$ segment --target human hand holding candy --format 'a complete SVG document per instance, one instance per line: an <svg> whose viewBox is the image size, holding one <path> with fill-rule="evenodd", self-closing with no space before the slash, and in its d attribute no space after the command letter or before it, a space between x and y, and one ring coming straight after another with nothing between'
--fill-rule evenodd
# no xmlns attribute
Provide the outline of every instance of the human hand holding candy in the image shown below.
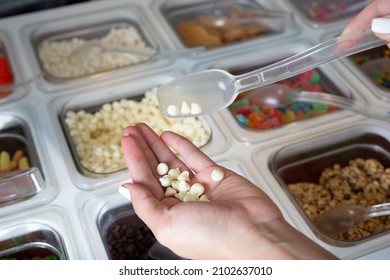
<svg viewBox="0 0 390 280"><path fill-rule="evenodd" d="M137 214L151 230L160 243L166 246L180 256L190 259L313 259L333 258L335 257L297 231L284 220L281 212L268 196L259 188L243 177L230 170L219 166L189 141L183 137L171 132L164 132L160 137L145 124L138 124L125 129L122 140L122 145L126 162L133 181L119 188L126 188L130 191L132 204ZM168 172L167 166L171 169L179 168L180 172L188 171L189 177L188 184L200 183L204 188L204 193L209 199L205 201L194 199L185 203L173 196L165 196L166 187L162 187L160 179ZM165 168L161 167L160 163L166 163ZM178 153L179 157L171 149Z"/></svg>

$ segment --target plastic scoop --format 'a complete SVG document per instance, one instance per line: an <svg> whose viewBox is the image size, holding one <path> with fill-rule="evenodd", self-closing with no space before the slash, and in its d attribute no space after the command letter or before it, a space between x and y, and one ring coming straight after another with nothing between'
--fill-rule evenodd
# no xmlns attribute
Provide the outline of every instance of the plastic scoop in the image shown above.
<svg viewBox="0 0 390 280"><path fill-rule="evenodd" d="M81 61L90 60L95 58L102 53L122 53L134 55L145 56L151 58L158 58L171 57L183 53L183 51L174 50L175 51L164 51L158 52L153 49L147 50L146 48L145 50L137 48L129 47L109 47L97 42L88 42L74 50L74 51L70 53L69 58L71 62L76 63ZM196 52L204 49L201 47L193 49L184 51L187 54Z"/></svg>
<svg viewBox="0 0 390 280"><path fill-rule="evenodd" d="M359 205L353 204L340 204L335 207L323 212L316 220L316 225L319 229L325 233L330 234L335 234L341 232L358 225L371 218L376 217L387 215L390 215L390 203L385 203L376 205L366 208Z"/></svg>
<svg viewBox="0 0 390 280"><path fill-rule="evenodd" d="M287 86L280 84L274 84L266 86L251 91L246 97L250 103L259 106L284 107L296 101L317 103L321 103L335 106L339 108L345 109L380 120L390 121L390 111L376 107L374 108L370 107L355 100L344 97L322 92L298 91L294 90Z"/></svg>
<svg viewBox="0 0 390 280"><path fill-rule="evenodd" d="M378 38L370 31L357 34L349 34L340 36L324 42L298 54L275 63L245 74L235 76L225 71L217 69L206 70L194 73L172 81L162 86L158 90L158 100L162 114L168 117L188 117L212 113L227 107L233 102L239 93L276 82L296 75L317 67L322 64L338 58L344 57L372 48L386 44L386 42ZM198 108L195 110L189 110L192 106Z"/></svg>

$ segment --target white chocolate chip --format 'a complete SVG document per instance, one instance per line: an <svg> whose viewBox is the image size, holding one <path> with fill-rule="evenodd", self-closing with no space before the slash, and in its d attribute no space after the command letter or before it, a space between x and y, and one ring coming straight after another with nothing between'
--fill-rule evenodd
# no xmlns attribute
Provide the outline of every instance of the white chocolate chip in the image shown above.
<svg viewBox="0 0 390 280"><path fill-rule="evenodd" d="M184 202L197 201L199 200L198 196L188 193L184 196L183 201Z"/></svg>
<svg viewBox="0 0 390 280"><path fill-rule="evenodd" d="M180 113L184 115L190 114L191 112L191 108L189 104L185 101L184 100L181 106Z"/></svg>
<svg viewBox="0 0 390 280"><path fill-rule="evenodd" d="M186 196L187 192L183 191L183 192L176 193L175 196L175 197L181 201L183 201L185 196Z"/></svg>
<svg viewBox="0 0 390 280"><path fill-rule="evenodd" d="M159 175L163 175L167 174L168 170L169 169L167 164L165 163L159 163L157 167L157 172Z"/></svg>
<svg viewBox="0 0 390 280"><path fill-rule="evenodd" d="M171 176L172 179L175 180L176 180L179 175L180 175L180 171L179 168L173 168L175 169L171 169L168 171L168 175Z"/></svg>
<svg viewBox="0 0 390 280"><path fill-rule="evenodd" d="M176 190L178 190L179 185L180 181L176 180L173 180L171 183L171 187L175 189Z"/></svg>
<svg viewBox="0 0 390 280"><path fill-rule="evenodd" d="M171 104L173 105L169 105L167 108L167 113L172 116L177 116L179 114L179 110L178 106Z"/></svg>
<svg viewBox="0 0 390 280"><path fill-rule="evenodd" d="M165 175L159 179L161 186L166 187L172 186L171 185L172 180L171 177L169 175Z"/></svg>
<svg viewBox="0 0 390 280"><path fill-rule="evenodd" d="M186 192L190 190L190 185L185 181L180 180L179 182L178 189L181 192Z"/></svg>
<svg viewBox="0 0 390 280"><path fill-rule="evenodd" d="M188 181L189 181L189 173L188 171L184 171L177 176L177 180Z"/></svg>
<svg viewBox="0 0 390 280"><path fill-rule="evenodd" d="M222 170L220 169L214 169L211 174L211 179L216 182L220 181L224 178L224 174Z"/></svg>
<svg viewBox="0 0 390 280"><path fill-rule="evenodd" d="M202 109L199 104L195 103L192 103L191 106L191 113L192 115L199 114L202 112Z"/></svg>
<svg viewBox="0 0 390 280"><path fill-rule="evenodd" d="M189 183L190 177L190 173L187 171L180 172L180 169L178 168L169 169L165 163L159 163L157 166L157 172L162 175L159 179L161 186L166 187L164 194L165 197L174 197L183 202L193 201L197 201L201 200L204 201L209 201L207 196L203 195L205 189L203 185L199 183L194 183L191 187ZM223 172L222 175L223 178Z"/></svg>
<svg viewBox="0 0 390 280"><path fill-rule="evenodd" d="M176 190L171 187L167 187L165 191L165 197L174 197L176 193Z"/></svg>
<svg viewBox="0 0 390 280"><path fill-rule="evenodd" d="M189 193L199 196L201 196L203 194L205 189L203 185L199 183L194 183L190 188Z"/></svg>

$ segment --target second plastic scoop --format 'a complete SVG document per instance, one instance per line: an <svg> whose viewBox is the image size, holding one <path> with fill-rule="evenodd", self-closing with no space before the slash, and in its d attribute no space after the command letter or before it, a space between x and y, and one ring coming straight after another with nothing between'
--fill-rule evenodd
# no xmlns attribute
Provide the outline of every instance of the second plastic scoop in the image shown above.
<svg viewBox="0 0 390 280"><path fill-rule="evenodd" d="M248 73L236 76L222 70L214 69L197 72L172 81L158 88L158 99L161 112L168 117L185 117L194 116L212 113L227 107L233 102L239 93L276 82L296 75L317 67L322 64L338 58L344 57L372 48L386 44L386 42L378 38L370 31L357 34L351 34L343 35L322 43L298 54L283 60ZM188 107L195 103L199 109L195 113L191 113L188 109L182 111L183 103ZM178 110L169 110L168 107L172 108L174 105ZM175 111L175 115L171 113Z"/></svg>
<svg viewBox="0 0 390 280"><path fill-rule="evenodd" d="M205 49L202 47L195 48L188 50L178 50L170 51L166 50L162 51L158 51L151 49L142 49L131 47L112 47L106 46L98 42L89 42L75 49L69 56L70 61L74 63L83 62L83 61L96 59L96 56L103 53L117 53L134 55L143 56L150 58L171 58L175 56L184 54L188 55L197 53L202 51Z"/></svg>
<svg viewBox="0 0 390 280"><path fill-rule="evenodd" d="M335 207L328 210L324 212L317 218L315 223L318 228L323 232L329 234L335 234L341 232L358 225L371 218L376 217L387 215L390 215L390 203L385 203L372 206L367 208L354 204L340 204Z"/></svg>
<svg viewBox="0 0 390 280"><path fill-rule="evenodd" d="M156 52L149 51L128 47L118 48L120 47L107 47L100 43L96 42L88 42L77 48L72 52L70 53L69 58L72 62L77 62L91 59L98 54L106 52L113 53L117 52L122 53L127 53L135 55L140 55L149 57L153 56Z"/></svg>
<svg viewBox="0 0 390 280"><path fill-rule="evenodd" d="M336 107L349 110L359 114L365 115L376 119L390 121L390 111L376 107L374 108L368 106L353 99L350 99L345 97L327 93L319 92L301 91L297 91L287 86L280 84L274 84L266 86L251 91L246 97L250 103L258 106L285 107L296 101L318 103L336 106Z"/></svg>

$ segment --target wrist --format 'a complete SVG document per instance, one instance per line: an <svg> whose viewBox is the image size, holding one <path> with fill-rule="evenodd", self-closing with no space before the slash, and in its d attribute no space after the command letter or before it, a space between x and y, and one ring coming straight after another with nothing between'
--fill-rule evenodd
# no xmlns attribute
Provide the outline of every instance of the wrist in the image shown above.
<svg viewBox="0 0 390 280"><path fill-rule="evenodd" d="M230 258L235 259L335 259L335 256L330 253L316 243L294 228L282 218L267 223L263 223L247 230L242 236L246 237L235 241L231 249L230 254Z"/></svg>

